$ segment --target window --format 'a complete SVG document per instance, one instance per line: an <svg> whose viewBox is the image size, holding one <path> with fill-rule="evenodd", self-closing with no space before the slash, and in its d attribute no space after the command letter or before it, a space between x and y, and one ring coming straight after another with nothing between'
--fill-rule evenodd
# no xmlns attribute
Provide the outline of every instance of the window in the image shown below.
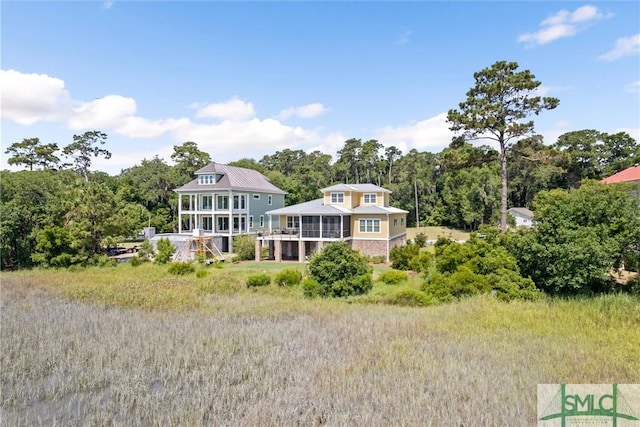
<svg viewBox="0 0 640 427"><path fill-rule="evenodd" d="M199 178L199 185L210 185L215 183L215 180L214 175L210 174L206 174L208 175L200 175Z"/></svg>
<svg viewBox="0 0 640 427"><path fill-rule="evenodd" d="M202 226L203 230L207 231L211 231L213 222L212 217L208 216L202 218Z"/></svg>
<svg viewBox="0 0 640 427"><path fill-rule="evenodd" d="M401 218L401 226L404 226L404 222L405 222L404 218Z"/></svg>
<svg viewBox="0 0 640 427"><path fill-rule="evenodd" d="M331 203L337 204L344 203L344 193L331 193Z"/></svg>
<svg viewBox="0 0 640 427"><path fill-rule="evenodd" d="M253 199L255 200L259 200L260 198L260 194L253 194Z"/></svg>
<svg viewBox="0 0 640 427"><path fill-rule="evenodd" d="M377 194L375 193L365 193L363 197L364 199L364 203L367 204L376 204L377 202Z"/></svg>
<svg viewBox="0 0 640 427"><path fill-rule="evenodd" d="M234 197L233 195L234 205L234 209L239 209L243 210L246 208L245 195L235 195Z"/></svg>
<svg viewBox="0 0 640 427"><path fill-rule="evenodd" d="M217 195L217 210L228 210L228 196Z"/></svg>
<svg viewBox="0 0 640 427"><path fill-rule="evenodd" d="M263 228L264 226L264 215L260 215L260 227Z"/></svg>
<svg viewBox="0 0 640 427"><path fill-rule="evenodd" d="M287 228L290 229L299 229L300 227L300 220L299 216L287 216Z"/></svg>
<svg viewBox="0 0 640 427"><path fill-rule="evenodd" d="M395 228L398 224L398 219L396 218L394 218L394 226Z"/></svg>
<svg viewBox="0 0 640 427"><path fill-rule="evenodd" d="M380 231L380 219L361 219L359 222L359 229L361 233L379 233Z"/></svg>
<svg viewBox="0 0 640 427"><path fill-rule="evenodd" d="M253 228L254 226L254 222L253 215L250 215L249 218L249 228Z"/></svg>
<svg viewBox="0 0 640 427"><path fill-rule="evenodd" d="M210 195L203 195L201 201L201 209L204 210L211 210L212 208L212 196Z"/></svg>
<svg viewBox="0 0 640 427"><path fill-rule="evenodd" d="M221 232L225 232L229 230L229 218L227 217L218 217L217 220L217 231Z"/></svg>
<svg viewBox="0 0 640 427"><path fill-rule="evenodd" d="M272 205L273 198L272 195L268 195L268 205Z"/></svg>

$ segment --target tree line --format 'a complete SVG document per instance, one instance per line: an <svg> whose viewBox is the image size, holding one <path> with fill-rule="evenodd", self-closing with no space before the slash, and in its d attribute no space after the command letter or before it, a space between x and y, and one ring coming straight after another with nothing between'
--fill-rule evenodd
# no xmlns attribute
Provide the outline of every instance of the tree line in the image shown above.
<svg viewBox="0 0 640 427"><path fill-rule="evenodd" d="M322 152L284 149L258 159L245 158L234 161L230 165L256 169L268 177L273 184L287 191L286 204L290 205L321 197L320 189L336 183L374 183L392 191L391 204L408 211L408 226L443 225L474 231L483 225L500 225L503 231L507 206L531 207L535 196L542 191L577 188L584 179L599 180L640 161L640 144L625 132L611 134L590 129L567 132L551 143L535 132L530 116L558 106L558 99L535 96L535 90L540 84L530 72L517 70L517 63L500 61L473 75L476 83L467 93L466 100L448 113L448 122L457 135L440 153L412 150L404 153L396 146L386 146L379 140L348 139L334 157ZM106 249L125 237L135 236L146 225L154 226L160 233L177 231L177 196L172 190L192 180L195 171L212 161L192 140L175 146L169 162L157 156L144 160L114 176L92 169L92 160L97 157L109 158L112 154L105 147L108 135L96 130L73 136L72 142L61 149L56 144L29 137L6 148L9 164L24 167L24 171L14 172L0 171L0 244L2 269L26 267L36 264L51 265L68 265L87 262L103 255ZM471 142L485 137L496 142L499 149Z"/></svg>

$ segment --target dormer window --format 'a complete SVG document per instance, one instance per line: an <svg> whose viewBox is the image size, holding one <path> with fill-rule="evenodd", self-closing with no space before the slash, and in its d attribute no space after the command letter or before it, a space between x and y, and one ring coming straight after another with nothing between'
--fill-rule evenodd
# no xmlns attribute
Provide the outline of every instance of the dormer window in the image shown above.
<svg viewBox="0 0 640 427"><path fill-rule="evenodd" d="M213 174L205 174L203 175L199 175L199 185L210 185L215 184L215 175Z"/></svg>
<svg viewBox="0 0 640 427"><path fill-rule="evenodd" d="M331 203L334 204L340 204L344 203L344 193L340 192L332 192L331 195Z"/></svg>
<svg viewBox="0 0 640 427"><path fill-rule="evenodd" d="M377 194L375 193L365 193L363 196L364 205L365 204L376 204L377 202Z"/></svg>

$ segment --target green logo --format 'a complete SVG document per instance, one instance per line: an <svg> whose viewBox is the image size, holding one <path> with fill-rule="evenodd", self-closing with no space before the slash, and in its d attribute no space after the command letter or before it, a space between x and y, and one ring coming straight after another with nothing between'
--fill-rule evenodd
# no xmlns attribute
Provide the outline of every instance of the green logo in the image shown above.
<svg viewBox="0 0 640 427"><path fill-rule="evenodd" d="M567 427L567 420L571 426L588 425L610 425L617 427L619 420L627 420L636 425L639 418L635 416L634 411L617 384L609 385L591 385L587 384L571 385L567 389L567 384L548 384L538 386L539 411L538 416L539 426L556 425L559 420L561 427ZM540 422L541 421L553 421L557 422L550 424ZM631 395L638 400L633 390ZM550 400L549 395L554 395ZM545 407L544 402L548 402Z"/></svg>

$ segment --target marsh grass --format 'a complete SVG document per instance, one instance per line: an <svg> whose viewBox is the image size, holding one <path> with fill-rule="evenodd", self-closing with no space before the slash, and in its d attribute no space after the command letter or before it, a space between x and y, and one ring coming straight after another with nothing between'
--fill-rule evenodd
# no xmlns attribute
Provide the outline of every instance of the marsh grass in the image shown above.
<svg viewBox="0 0 640 427"><path fill-rule="evenodd" d="M88 269L74 272L45 270L0 275L2 351L0 355L1 425L263 425L267 426L300 425L434 426L451 425L535 425L536 387L537 383L638 383L640 368L640 301L627 296L606 296L597 298L504 303L488 296L468 299L455 304L422 308L407 308L383 305L365 299L333 300L304 298L299 286L288 288L273 286L247 290L243 280L262 269L211 269L205 278L169 276L165 269L148 264L134 268ZM372 294L383 298L386 290L415 289L415 282L400 285L376 285Z"/></svg>

